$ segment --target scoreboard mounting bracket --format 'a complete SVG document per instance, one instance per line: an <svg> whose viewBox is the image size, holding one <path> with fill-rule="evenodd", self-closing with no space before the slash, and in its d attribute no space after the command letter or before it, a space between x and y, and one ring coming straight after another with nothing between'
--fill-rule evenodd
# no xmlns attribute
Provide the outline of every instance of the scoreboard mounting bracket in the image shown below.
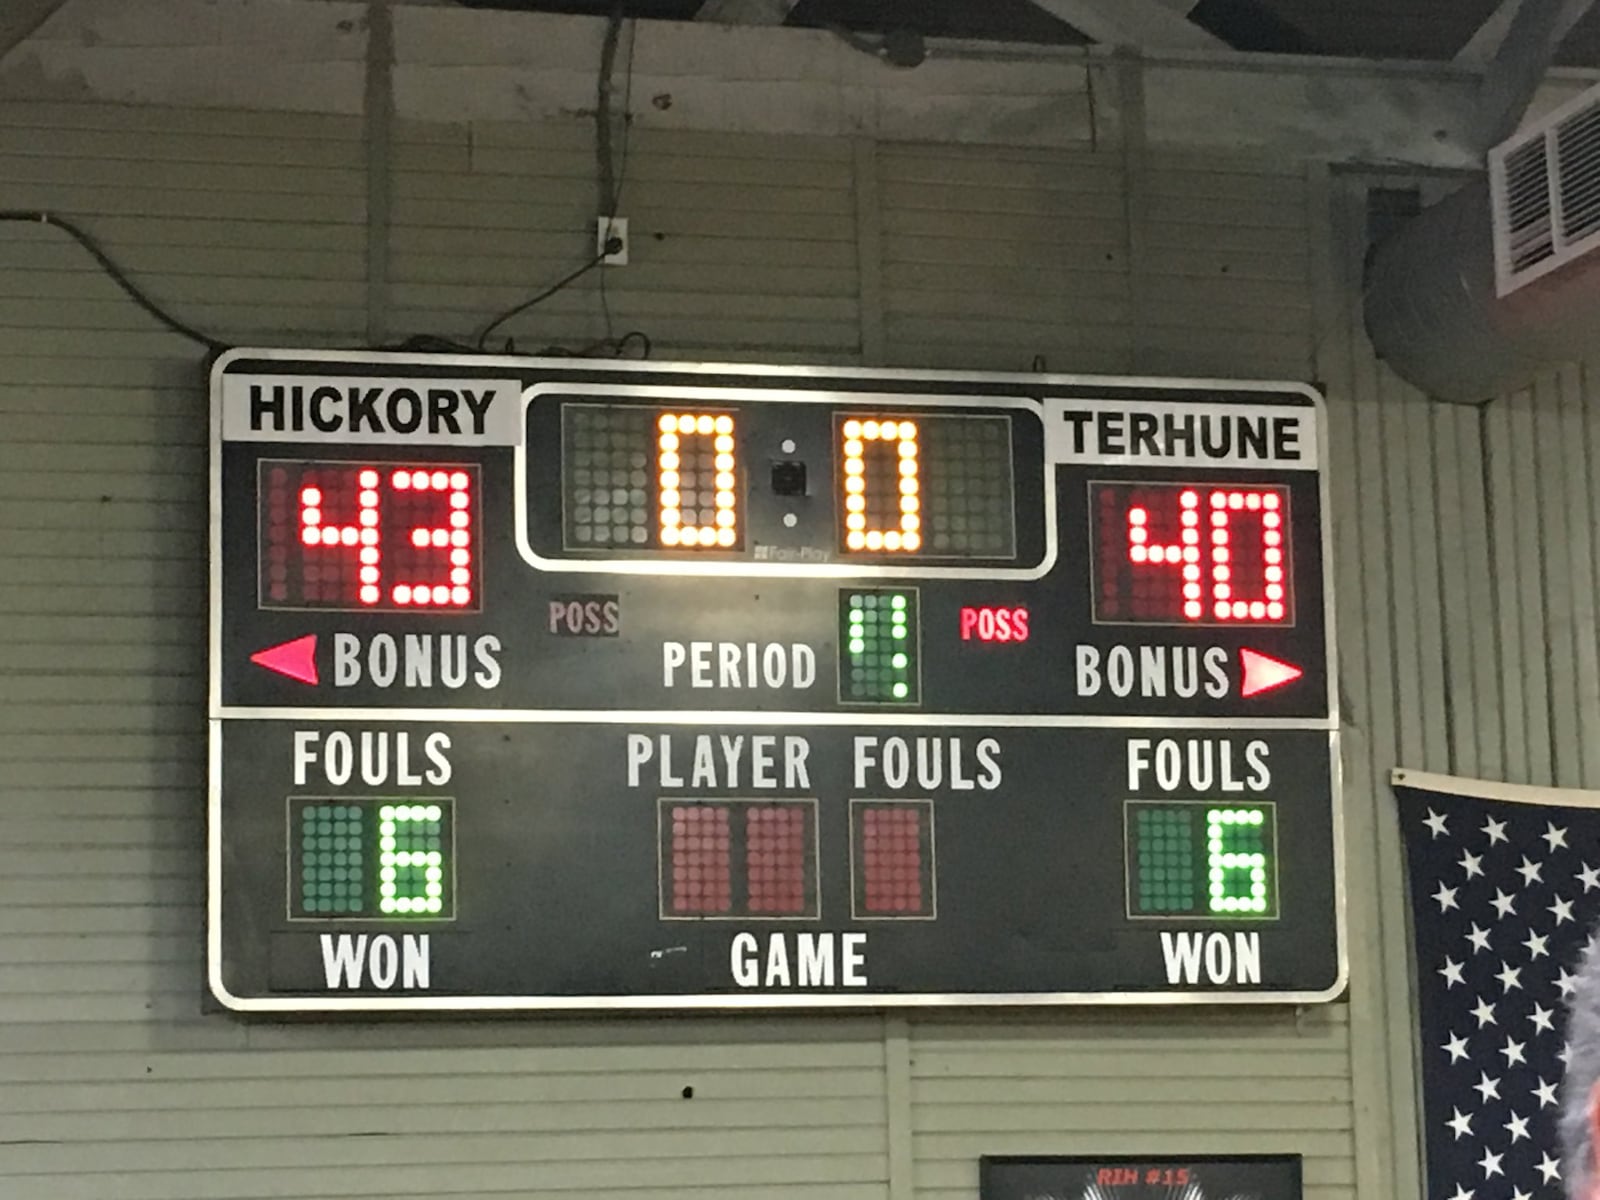
<svg viewBox="0 0 1600 1200"><path fill-rule="evenodd" d="M1341 994L1347 973L1324 404L1313 388L1289 383L238 349L221 356L211 373L208 983L217 1001L240 1012L838 1009L925 1006L1322 1002Z"/></svg>

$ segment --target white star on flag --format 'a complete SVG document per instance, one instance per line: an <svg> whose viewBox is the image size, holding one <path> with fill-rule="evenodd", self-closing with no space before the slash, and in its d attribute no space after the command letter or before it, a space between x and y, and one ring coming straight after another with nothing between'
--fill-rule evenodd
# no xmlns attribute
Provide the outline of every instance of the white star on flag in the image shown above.
<svg viewBox="0 0 1600 1200"><path fill-rule="evenodd" d="M1555 826L1553 822L1547 822L1545 833L1540 836L1545 840L1550 851L1567 846L1565 838L1566 829Z"/></svg>
<svg viewBox="0 0 1600 1200"><path fill-rule="evenodd" d="M1494 1014L1494 1006L1485 999L1480 998L1478 1003L1473 1009L1469 1010L1478 1021L1480 1030L1487 1024L1497 1024Z"/></svg>

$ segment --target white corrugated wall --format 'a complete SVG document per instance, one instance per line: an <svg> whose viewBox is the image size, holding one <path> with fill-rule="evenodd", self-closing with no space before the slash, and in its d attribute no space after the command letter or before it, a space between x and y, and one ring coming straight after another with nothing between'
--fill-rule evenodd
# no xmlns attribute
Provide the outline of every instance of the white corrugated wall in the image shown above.
<svg viewBox="0 0 1600 1200"><path fill-rule="evenodd" d="M67 241L46 229L0 224L0 787L10 844L0 890L0 1195L17 1200L145 1200L622 1193L667 1200L758 1190L788 1200L973 1196L980 1153L1142 1151L1173 1140L1192 1150L1303 1152L1310 1200L1415 1194L1401 896L1385 774L1394 764L1592 786L1599 771L1594 532L1600 484L1586 453L1600 435L1577 370L1479 411L1435 407L1383 375L1352 328L1361 232L1358 184L1287 163L1205 160L1164 150L1051 151L819 138L637 131L623 187L635 262L600 289L592 276L507 330L522 350L578 341L642 327L659 356L1026 369L1322 377L1332 399L1348 782L1353 981L1350 1003L1295 1011L1047 1016L254 1025L202 1011L204 375L195 349L154 327ZM81 219L158 299L217 337L288 344L357 344L366 332L366 162L359 121L334 117L8 101L0 109L0 207L47 207ZM386 333L469 335L484 316L583 257L594 199L590 128L404 123L394 145Z"/></svg>

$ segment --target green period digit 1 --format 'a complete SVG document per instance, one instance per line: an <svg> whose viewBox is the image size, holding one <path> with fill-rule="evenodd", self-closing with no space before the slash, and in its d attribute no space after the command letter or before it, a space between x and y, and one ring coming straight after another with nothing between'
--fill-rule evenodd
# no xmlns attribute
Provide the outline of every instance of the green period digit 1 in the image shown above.
<svg viewBox="0 0 1600 1200"><path fill-rule="evenodd" d="M870 589L840 592L841 699L857 703L914 704L919 701L918 644L916 593L914 589Z"/></svg>
<svg viewBox="0 0 1600 1200"><path fill-rule="evenodd" d="M1270 865L1267 851L1270 845L1266 829L1266 813L1259 808L1210 808L1207 812L1208 907L1212 913L1242 914L1265 914L1269 908L1267 876Z"/></svg>

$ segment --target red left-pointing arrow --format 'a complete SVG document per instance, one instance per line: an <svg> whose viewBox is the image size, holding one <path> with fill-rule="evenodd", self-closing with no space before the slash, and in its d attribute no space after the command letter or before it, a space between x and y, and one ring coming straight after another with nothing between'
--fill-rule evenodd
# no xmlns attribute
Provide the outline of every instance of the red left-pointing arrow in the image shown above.
<svg viewBox="0 0 1600 1200"><path fill-rule="evenodd" d="M319 680L316 662L316 647L317 635L304 636L258 651L250 656L250 661L275 672L311 685L317 685Z"/></svg>

